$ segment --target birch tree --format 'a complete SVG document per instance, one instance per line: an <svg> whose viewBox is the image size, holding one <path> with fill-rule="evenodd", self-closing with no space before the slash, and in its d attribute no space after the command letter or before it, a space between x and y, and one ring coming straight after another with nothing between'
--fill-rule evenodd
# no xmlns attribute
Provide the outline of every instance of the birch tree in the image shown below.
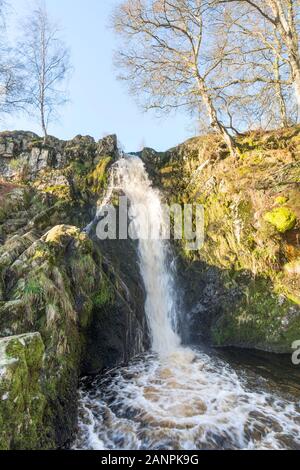
<svg viewBox="0 0 300 470"><path fill-rule="evenodd" d="M231 125L224 122L224 109L221 104L227 85L228 71L237 52L235 44L230 43L227 29L218 27L217 19L221 13L220 8L213 0L126 0L121 3L115 12L113 20L115 29L123 39L121 50L117 54L117 65L120 71L119 77L128 82L131 92L139 98L145 108L167 111L184 107L191 110L204 110L213 129L221 135L233 155L237 154L236 144L232 135ZM235 85L230 81L231 90ZM238 76L242 73L235 69Z"/></svg>
<svg viewBox="0 0 300 470"><path fill-rule="evenodd" d="M70 67L69 51L60 37L60 31L56 24L51 21L44 5L40 4L27 19L24 26L23 37L19 46L23 59L27 85L27 100L30 105L38 115L44 136L44 141L47 141L49 123L57 113L57 108L67 101L66 96L65 83Z"/></svg>
<svg viewBox="0 0 300 470"><path fill-rule="evenodd" d="M234 8L248 7L251 15L259 17L270 25L276 32L276 34L282 45L281 51L273 45L269 44L280 60L289 62L291 69L291 75L295 90L298 106L300 106L300 60L299 37L299 32L300 4L299 0L223 0L218 3L234 4ZM261 37L263 42L266 38ZM257 33L254 29L253 34Z"/></svg>
<svg viewBox="0 0 300 470"><path fill-rule="evenodd" d="M284 46L281 42L276 29L273 27L272 49L270 51L269 66L273 71L274 83L274 87L270 87L270 97L269 102L271 107L274 102L273 112L274 114L274 108L278 113L278 123L280 127L284 128L296 123L298 119L298 112L296 104L295 95L292 88L293 81L290 75L290 70L288 62L285 58L283 61L284 54L283 50ZM276 115L275 117L275 123L276 121Z"/></svg>
<svg viewBox="0 0 300 470"><path fill-rule="evenodd" d="M253 8L244 2L218 2L226 4L226 22L230 17L231 29L231 41L239 45L238 55L234 60L242 65L247 64L243 69L243 75L240 82L246 85L242 91L244 95L243 104L243 112L239 114L241 121L246 120L250 128L257 126L267 129L280 126L285 127L296 121L297 111L292 87L293 83L290 64L285 47L276 28L261 15L257 15ZM239 104L234 98L233 105ZM237 78L233 76L233 82Z"/></svg>

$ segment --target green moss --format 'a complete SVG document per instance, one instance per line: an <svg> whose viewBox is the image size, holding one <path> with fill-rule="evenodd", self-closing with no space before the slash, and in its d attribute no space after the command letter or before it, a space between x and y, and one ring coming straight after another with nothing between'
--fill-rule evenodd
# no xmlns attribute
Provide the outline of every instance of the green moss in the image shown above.
<svg viewBox="0 0 300 470"><path fill-rule="evenodd" d="M30 295L39 296L41 293L41 288L39 284L35 280L31 279L31 280L27 282L24 291L25 295Z"/></svg>
<svg viewBox="0 0 300 470"><path fill-rule="evenodd" d="M42 391L41 378L43 363L44 346L40 336L41 335L37 334L29 334L8 338L0 339L0 390L0 449L32 449L41 449L40 444L43 439L44 433L44 416L46 403L46 399Z"/></svg>
<svg viewBox="0 0 300 470"><path fill-rule="evenodd" d="M287 203L288 201L288 197L282 196L278 196L275 200L275 204L279 205L283 205Z"/></svg>
<svg viewBox="0 0 300 470"><path fill-rule="evenodd" d="M109 157L105 157L100 159L100 161L96 167L93 171L88 177L87 181L91 188L92 192L97 193L97 194L106 186L107 180L107 170L113 158Z"/></svg>
<svg viewBox="0 0 300 470"><path fill-rule="evenodd" d="M34 204L35 209L34 214L35 214L30 224L34 226L40 230L44 230L52 226L56 226L59 221L66 219L65 213L67 209L65 201L60 200L50 207L45 209L44 205L39 203L39 201L35 201Z"/></svg>
<svg viewBox="0 0 300 470"><path fill-rule="evenodd" d="M50 230L45 236L45 242L51 246L56 246L65 247L67 242L68 244L72 238L79 239L81 235L80 231L77 227L64 225L57 225ZM87 238L83 233L82 236L83 238Z"/></svg>
<svg viewBox="0 0 300 470"><path fill-rule="evenodd" d="M281 207L279 208L275 208L270 212L269 212L264 215L264 219L268 222L275 226L280 233L284 233L294 228L297 222L297 218L293 211L287 207Z"/></svg>
<svg viewBox="0 0 300 470"><path fill-rule="evenodd" d="M50 186L43 189L43 192L48 193L58 198L59 199L69 201L71 200L70 187L66 185L53 185L55 186Z"/></svg>
<svg viewBox="0 0 300 470"><path fill-rule="evenodd" d="M73 173L77 176L82 177L86 176L87 172L91 165L90 162L85 162L75 161L73 162L72 162L70 167Z"/></svg>
<svg viewBox="0 0 300 470"><path fill-rule="evenodd" d="M286 297L280 296L273 290L270 282L266 279L258 279L247 282L249 283L243 287L243 300L233 309L228 305L228 311L218 319L212 330L212 334L213 340L217 346L234 345L234 346L253 347L280 352L289 352L291 348L292 340L299 338L300 330L300 315L297 313L295 303Z"/></svg>
<svg viewBox="0 0 300 470"><path fill-rule="evenodd" d="M106 277L107 276L103 275L99 291L93 296L93 303L97 308L101 308L106 306L114 302L115 298L115 294L109 281Z"/></svg>
<svg viewBox="0 0 300 470"><path fill-rule="evenodd" d="M87 294L93 290L95 284L96 276L96 266L94 260L90 254L83 254L79 257L74 257L71 262L72 276L74 281L80 291Z"/></svg>

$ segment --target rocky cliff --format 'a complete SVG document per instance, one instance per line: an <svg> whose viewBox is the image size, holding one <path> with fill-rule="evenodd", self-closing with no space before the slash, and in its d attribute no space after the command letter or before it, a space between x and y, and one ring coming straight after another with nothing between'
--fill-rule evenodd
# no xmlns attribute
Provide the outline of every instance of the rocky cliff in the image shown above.
<svg viewBox="0 0 300 470"><path fill-rule="evenodd" d="M66 143L50 137L46 146L35 134L21 132L0 134L0 268L0 449L51 449L67 445L76 426L77 418L77 390L79 376L94 373L123 362L144 348L145 332L143 311L144 293L134 258L134 247L126 247L127 252L132 249L132 269L117 261L114 251L99 243L96 237L89 238L81 229L94 217L97 200L105 189L108 166L118 157L116 136L109 136L97 143L92 138L79 136Z"/></svg>
<svg viewBox="0 0 300 470"><path fill-rule="evenodd" d="M197 342L202 338L217 346L238 346L282 353L291 353L292 342L300 339L300 126L273 132L252 132L239 137L237 141L240 153L240 159L231 158L225 146L215 134L192 139L166 153L158 153L148 148L141 154L159 186L163 188L169 202L203 204L205 212L205 242L201 250L188 252L185 240L177 245L186 293L185 303L190 319L190 338Z"/></svg>
<svg viewBox="0 0 300 470"><path fill-rule="evenodd" d="M88 136L79 136L67 142L50 137L46 146L36 134L24 132L5 132L0 135L0 449L52 449L68 445L77 423L77 381L83 374L93 374L126 361L147 346L144 306L145 295L138 268L135 246L129 241L99 241L93 232L88 237L83 229L94 217L98 198L102 197L107 187L108 170L118 155L116 136L109 136L98 142ZM141 154L155 183L162 189L168 202L203 204L205 211L205 242L201 250L188 252L186 240L176 243L180 281L182 285L182 304L185 308L185 340L191 342L207 341L214 346L236 346L290 354L293 341L300 338L300 126L275 132L246 134L238 138L240 159L233 159L215 134L192 139L169 151L159 153L147 148Z"/></svg>

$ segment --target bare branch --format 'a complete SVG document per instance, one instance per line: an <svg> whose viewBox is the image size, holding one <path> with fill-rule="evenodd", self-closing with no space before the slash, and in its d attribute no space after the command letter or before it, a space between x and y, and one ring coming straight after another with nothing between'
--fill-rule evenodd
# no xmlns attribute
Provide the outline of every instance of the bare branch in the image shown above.
<svg viewBox="0 0 300 470"><path fill-rule="evenodd" d="M60 105L66 102L66 92L63 85L71 69L70 65L69 52L59 36L59 28L50 19L44 6L41 4L37 9L32 12L25 23L23 37L19 45L19 50L22 55L27 85L26 92L27 100L35 112L39 113L42 130L46 141L48 130L48 126Z"/></svg>

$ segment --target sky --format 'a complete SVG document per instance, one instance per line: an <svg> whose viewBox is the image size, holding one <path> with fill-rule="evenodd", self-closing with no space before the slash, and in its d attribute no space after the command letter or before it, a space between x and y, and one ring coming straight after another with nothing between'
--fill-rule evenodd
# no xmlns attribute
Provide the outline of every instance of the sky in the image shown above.
<svg viewBox="0 0 300 470"><path fill-rule="evenodd" d="M114 7L121 0L45 0L50 16L58 21L63 30L64 39L71 49L71 59L74 70L69 83L70 102L61 109L59 120L50 124L49 133L63 139L71 139L77 134L93 136L97 140L108 134L116 133L126 152L140 150L143 145L162 151L182 142L196 133L196 122L181 111L177 113L158 118L154 112L145 113L136 104L133 97L129 95L125 84L116 79L117 72L113 65L113 54L117 47L118 40L110 26L110 16ZM40 133L39 124L32 118L20 115L11 117L0 123L1 130L29 130ZM15 34L18 30L19 18L27 15L34 4L34 0L8 0L12 8L8 22Z"/></svg>

